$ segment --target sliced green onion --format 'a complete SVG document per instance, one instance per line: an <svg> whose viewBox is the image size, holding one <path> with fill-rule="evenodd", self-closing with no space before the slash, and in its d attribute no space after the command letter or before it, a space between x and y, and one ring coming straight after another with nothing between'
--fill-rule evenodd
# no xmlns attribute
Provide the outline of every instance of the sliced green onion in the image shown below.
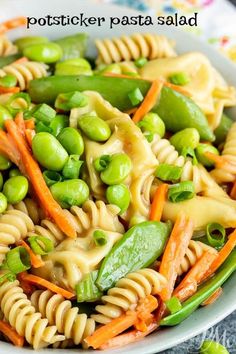
<svg viewBox="0 0 236 354"><path fill-rule="evenodd" d="M195 151L190 147L184 147L181 152L181 155L186 158L188 157L192 158L193 165L197 165L198 163L198 161L196 157Z"/></svg>
<svg viewBox="0 0 236 354"><path fill-rule="evenodd" d="M111 156L109 155L102 155L102 156L94 160L94 167L97 172L100 172L106 169L111 161Z"/></svg>
<svg viewBox="0 0 236 354"><path fill-rule="evenodd" d="M11 96L10 97L6 103L6 107L7 107L11 114L15 116L18 112L25 111L29 110L31 103L31 99L28 93L22 92L18 92L20 93L16 93Z"/></svg>
<svg viewBox="0 0 236 354"><path fill-rule="evenodd" d="M53 133L52 132L52 128L43 123L44 122L38 121L35 126L36 133L43 132Z"/></svg>
<svg viewBox="0 0 236 354"><path fill-rule="evenodd" d="M216 248L221 248L224 244L225 242L226 232L224 228L221 224L217 223L209 223L206 228L207 238L208 241L210 245Z"/></svg>
<svg viewBox="0 0 236 354"><path fill-rule="evenodd" d="M139 104L139 103L143 101L144 97L143 97L142 93L139 88L137 88L135 89L129 93L128 92L128 96L133 106L135 106Z"/></svg>
<svg viewBox="0 0 236 354"><path fill-rule="evenodd" d="M11 282L14 282L12 281L16 280L16 275L8 270L2 270L4 271L0 271L0 284L4 283L7 280Z"/></svg>
<svg viewBox="0 0 236 354"><path fill-rule="evenodd" d="M43 176L46 183L48 187L49 187L54 184L58 182L61 182L62 181L62 177L59 173L55 171L46 170L43 172Z"/></svg>
<svg viewBox="0 0 236 354"><path fill-rule="evenodd" d="M15 87L17 83L17 81L16 76L8 74L10 75L5 75L5 76L0 78L0 86L9 88L11 87Z"/></svg>
<svg viewBox="0 0 236 354"><path fill-rule="evenodd" d="M174 74L169 77L169 81L173 84L182 86L188 84L190 82L190 78L188 74L184 72L179 72Z"/></svg>
<svg viewBox="0 0 236 354"><path fill-rule="evenodd" d="M192 199L195 195L195 190L194 185L192 181L185 181L172 185L169 186L168 194L168 198L171 202L175 203L190 199Z"/></svg>
<svg viewBox="0 0 236 354"><path fill-rule="evenodd" d="M69 111L73 108L79 107L83 107L87 105L88 104L88 100L86 96L82 93L78 91L72 91L74 92L63 93L59 94L56 99L55 103L55 107L64 111Z"/></svg>
<svg viewBox="0 0 236 354"><path fill-rule="evenodd" d="M77 284L75 289L76 291L77 298L77 302L92 302L98 300L102 297L103 293L99 290L95 283L96 280L98 275L98 271L96 270L85 276L83 280L78 284Z"/></svg>
<svg viewBox="0 0 236 354"><path fill-rule="evenodd" d="M70 155L68 159L63 168L62 173L65 178L71 179L75 179L79 178L80 171L82 164L83 166L83 161L80 160L80 156L78 155Z"/></svg>
<svg viewBox="0 0 236 354"><path fill-rule="evenodd" d="M150 132L147 131L143 133L144 136L149 143L151 143L152 142L154 138L154 134Z"/></svg>
<svg viewBox="0 0 236 354"><path fill-rule="evenodd" d="M182 306L180 300L176 297L174 296L172 297L168 300L165 302L165 304L170 312L172 313L170 314L173 314L179 311L180 309L181 311Z"/></svg>
<svg viewBox="0 0 236 354"><path fill-rule="evenodd" d="M134 64L137 66L135 67L141 68L148 62L147 58L143 57L141 57L137 59L134 61Z"/></svg>
<svg viewBox="0 0 236 354"><path fill-rule="evenodd" d="M156 177L163 181L168 181L175 182L179 180L182 174L182 167L170 165L168 164L160 164L157 168L156 173Z"/></svg>
<svg viewBox="0 0 236 354"><path fill-rule="evenodd" d="M27 251L24 247L20 246L18 246L9 251L6 255L6 264L8 268L12 273L17 274L27 270L30 269L31 265L30 261L30 257Z"/></svg>
<svg viewBox="0 0 236 354"><path fill-rule="evenodd" d="M45 255L53 251L54 248L53 241L43 236L30 236L28 239L30 246L34 253L38 255Z"/></svg>
<svg viewBox="0 0 236 354"><path fill-rule="evenodd" d="M94 230L93 237L94 241L97 247L98 246L104 246L107 242L107 235L101 230L96 230L95 232Z"/></svg>
<svg viewBox="0 0 236 354"><path fill-rule="evenodd" d="M44 103L43 103L36 106L31 110L31 114L37 121L41 121L42 122L46 125L50 124L50 123L54 118L56 115L56 111L50 106Z"/></svg>

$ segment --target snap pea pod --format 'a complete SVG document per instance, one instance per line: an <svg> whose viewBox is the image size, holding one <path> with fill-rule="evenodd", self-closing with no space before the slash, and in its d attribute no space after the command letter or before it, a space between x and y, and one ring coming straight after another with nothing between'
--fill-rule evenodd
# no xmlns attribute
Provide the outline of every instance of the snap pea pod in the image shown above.
<svg viewBox="0 0 236 354"><path fill-rule="evenodd" d="M161 326L173 326L179 324L192 314L201 304L203 302L217 290L230 276L236 269L236 250L234 250L228 258L220 268L218 272L210 280L203 284L195 294L186 301L182 303L182 309L175 313L164 318L160 323Z"/></svg>
<svg viewBox="0 0 236 354"><path fill-rule="evenodd" d="M76 76L53 76L30 81L29 92L33 102L39 103L40 102L53 103L58 94L73 91L93 90L99 93L115 107L123 111L133 108L128 96L128 94L138 88L144 97L146 95L151 85L149 81L137 79L131 79L112 77L98 76L88 76L84 75ZM163 87L159 100L153 111L159 114L167 129L172 132L176 132L189 127L197 129L200 135L203 140L214 141L214 135L209 126L206 118L198 106L190 99L168 87Z"/></svg>
<svg viewBox="0 0 236 354"><path fill-rule="evenodd" d="M223 114L221 118L221 121L219 125L215 130L214 133L216 138L215 143L217 145L218 145L225 141L227 134L233 123L233 120L225 114Z"/></svg>
<svg viewBox="0 0 236 354"><path fill-rule="evenodd" d="M122 239L118 241L103 261L101 265L96 283L100 290L106 290L110 288L121 278L131 272L148 266L162 254L170 231L170 225L164 223L147 221L134 226L123 235Z"/></svg>
<svg viewBox="0 0 236 354"><path fill-rule="evenodd" d="M19 54L15 54L7 56L3 57L0 57L0 68L1 68L10 64L20 58L22 56Z"/></svg>

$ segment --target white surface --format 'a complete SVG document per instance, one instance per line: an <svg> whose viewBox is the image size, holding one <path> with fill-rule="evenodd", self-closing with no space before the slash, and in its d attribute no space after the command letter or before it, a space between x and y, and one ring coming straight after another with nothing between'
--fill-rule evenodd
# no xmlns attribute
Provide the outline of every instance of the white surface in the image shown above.
<svg viewBox="0 0 236 354"><path fill-rule="evenodd" d="M236 274L225 284L223 295L212 305L198 310L188 319L178 326L171 328L166 328L159 331L134 344L111 351L105 351L105 353L119 354L123 353L128 354L133 354L140 353L144 354L155 353L172 347L202 332L220 321L236 309L236 299L235 295L236 289ZM177 48L179 52L193 51L201 51L205 53L216 67L230 83L236 86L236 71L235 66L216 51L187 33L178 30L172 27L165 28L161 26L148 28L134 26L118 27L110 31L108 23L99 29L95 27L81 28L77 26L67 27L56 26L48 27L42 27L38 26L31 30L21 30L13 32L14 37L31 33L49 36L51 38L56 38L81 31L89 32L91 38L98 37L108 37L121 34L122 32L129 33L145 31L160 33L164 33L175 40L177 44ZM66 14L71 15L76 15L83 12L90 16L121 16L134 14L135 11L114 6L108 5L98 5L85 0L68 0L64 1L54 0L0 0L0 21L19 15L39 17L49 14L54 15ZM9 350L13 354L21 354L29 352L33 350L29 348L24 348L20 349L6 343L0 342L0 354L8 354ZM81 350L75 349L73 350L53 350L53 354L78 352ZM44 354L52 354L52 350L46 349L41 352ZM92 352L90 351L82 350L84 354ZM234 117L236 120L236 110L233 111Z"/></svg>

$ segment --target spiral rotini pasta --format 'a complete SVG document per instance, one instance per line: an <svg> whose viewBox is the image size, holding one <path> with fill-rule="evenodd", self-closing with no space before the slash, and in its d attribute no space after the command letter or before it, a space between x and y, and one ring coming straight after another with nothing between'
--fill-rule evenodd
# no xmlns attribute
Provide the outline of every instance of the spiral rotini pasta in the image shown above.
<svg viewBox="0 0 236 354"><path fill-rule="evenodd" d="M2 264L6 254L9 250L9 246L15 243L21 239L21 238L25 238L28 232L33 231L34 225L30 217L23 212L18 210L7 210L4 214L0 215L0 264Z"/></svg>
<svg viewBox="0 0 236 354"><path fill-rule="evenodd" d="M47 67L45 64L37 62L29 61L25 61L27 62L19 63L14 63L6 66L1 69L0 70L0 77L2 77L8 74L15 76L17 80L17 84L20 86L21 90L23 90L27 89L30 81L34 79L43 77L47 76Z"/></svg>
<svg viewBox="0 0 236 354"><path fill-rule="evenodd" d="M0 56L6 56L11 55L17 53L17 48L5 35L1 35L0 38Z"/></svg>
<svg viewBox="0 0 236 354"><path fill-rule="evenodd" d="M98 56L97 63L101 63L110 64L113 62L120 62L124 60L126 61L138 59L139 57L143 57L151 59L177 56L173 48L173 42L171 41L165 36L147 33L148 34L134 34L130 36L123 35L123 36L119 38L105 39L102 40L98 39L95 42L98 52Z"/></svg>
<svg viewBox="0 0 236 354"><path fill-rule="evenodd" d="M42 316L48 319L49 325L55 325L59 333L65 335L66 339L73 339L74 344L77 345L81 343L85 337L89 336L94 332L95 328L95 322L92 318L88 318L86 314L79 314L79 307L72 307L71 302L64 299L60 294L55 294L48 290L45 291L41 290L36 290L31 297L31 301L36 310L40 312ZM67 341L64 345L68 346L71 343ZM63 343L59 345L63 345Z"/></svg>
<svg viewBox="0 0 236 354"><path fill-rule="evenodd" d="M16 329L17 333L25 337L26 341L33 346L34 349L38 349L63 340L66 338L62 335L58 335L56 326L48 326L48 320L42 317L41 313L37 312L31 302L23 292L22 288L19 287L19 283L16 279L16 281L12 282L7 281L0 286L0 307L3 312L6 319L12 327Z"/></svg>
<svg viewBox="0 0 236 354"><path fill-rule="evenodd" d="M109 322L114 318L118 317L125 311L129 310L132 306L137 305L138 301L148 295L153 294L153 295L158 294L166 283L166 279L160 274L153 269L145 268L129 274L125 277L121 279L116 283L115 287L108 290L107 295L104 295L102 298L103 305L97 305L95 310L99 313L91 315L94 320L99 323L105 324Z"/></svg>
<svg viewBox="0 0 236 354"><path fill-rule="evenodd" d="M8 210L16 209L17 210L21 211L29 216L32 220L34 224L38 224L43 218L43 212L38 205L33 199L27 198L17 204L13 205L8 205Z"/></svg>
<svg viewBox="0 0 236 354"><path fill-rule="evenodd" d="M55 246L61 242L65 237L65 236L58 226L50 220L46 219L43 219L40 225L35 225L33 232L30 232L29 236L35 234L40 236L44 236L48 238L53 241L54 246Z"/></svg>
<svg viewBox="0 0 236 354"><path fill-rule="evenodd" d="M211 176L215 179L216 182L220 184L226 182L234 182L236 177L236 123L234 123L230 129L226 138L226 141L222 152L222 156L227 159L228 163L227 162L221 166L216 168L210 172Z"/></svg>

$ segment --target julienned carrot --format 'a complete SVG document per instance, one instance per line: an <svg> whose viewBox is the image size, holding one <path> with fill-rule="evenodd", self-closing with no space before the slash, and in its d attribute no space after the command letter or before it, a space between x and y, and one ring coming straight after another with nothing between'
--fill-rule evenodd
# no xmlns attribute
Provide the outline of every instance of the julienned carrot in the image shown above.
<svg viewBox="0 0 236 354"><path fill-rule="evenodd" d="M17 275L17 279L20 283L20 285L26 295L30 295L35 291L35 287L27 281L26 281L22 279L22 274L24 273L20 273Z"/></svg>
<svg viewBox="0 0 236 354"><path fill-rule="evenodd" d="M6 87L0 86L0 94L11 93L16 93L20 92L20 87Z"/></svg>
<svg viewBox="0 0 236 354"><path fill-rule="evenodd" d="M157 101L159 95L162 89L164 83L162 81L158 80L154 80L152 83L150 88L141 104L135 113L132 119L134 123L138 123L145 115L146 114L154 107Z"/></svg>
<svg viewBox="0 0 236 354"><path fill-rule="evenodd" d="M23 118L23 114L17 114L14 120L23 137L25 137L25 122Z"/></svg>
<svg viewBox="0 0 236 354"><path fill-rule="evenodd" d="M114 319L106 325L102 326L95 331L92 335L86 338L85 339L86 344L96 349L100 347L112 338L113 338L126 330L132 326L136 322L137 318L137 313L135 312L130 311L125 314L124 314L119 317Z"/></svg>
<svg viewBox="0 0 236 354"><path fill-rule="evenodd" d="M30 148L31 146L32 148L32 141L35 134L36 134L34 130L30 129L26 129L25 131L25 135L27 142Z"/></svg>
<svg viewBox="0 0 236 354"><path fill-rule="evenodd" d="M152 322L154 317L152 313L153 311L157 309L158 305L158 301L157 300L154 296L150 295L140 300L135 310L136 313L138 314L137 319L134 325L137 330L145 332L147 329L147 325L151 323Z"/></svg>
<svg viewBox="0 0 236 354"><path fill-rule="evenodd" d="M45 264L41 258L41 256L36 255L32 250L28 244L23 240L21 240L17 243L20 245L24 247L27 251L30 257L30 259L32 267L36 268L40 268L41 267Z"/></svg>
<svg viewBox="0 0 236 354"><path fill-rule="evenodd" d="M102 350L115 348L119 347L124 346L137 341L148 335L158 328L158 323L154 322L147 326L147 330L145 332L136 330L132 330L123 334L117 336L109 340L98 348Z"/></svg>
<svg viewBox="0 0 236 354"><path fill-rule="evenodd" d="M212 263L217 257L218 253L208 249L190 270L174 291L172 296L175 296L182 302L186 300L196 292L197 288L197 287L201 282Z"/></svg>
<svg viewBox="0 0 236 354"><path fill-rule="evenodd" d="M226 157L217 155L207 151L207 152L204 153L205 156L212 161L213 161L216 166L221 167L227 164L231 165L236 167L236 164L228 160Z"/></svg>
<svg viewBox="0 0 236 354"><path fill-rule="evenodd" d="M27 24L27 18L25 17L17 17L10 20L4 22L0 24L0 34L2 34L8 31L8 30L22 26L26 26Z"/></svg>
<svg viewBox="0 0 236 354"><path fill-rule="evenodd" d="M163 301L169 300L172 294L180 265L185 255L191 238L193 233L193 222L188 218L182 214L177 218L166 247L163 255L159 271L167 280L167 285L164 287L159 295Z"/></svg>
<svg viewBox="0 0 236 354"><path fill-rule="evenodd" d="M27 281L32 284L36 284L35 285L44 287L50 290L55 293L59 294L68 299L70 299L74 297L75 296L74 293L68 291L40 277L24 272L21 275L22 280Z"/></svg>
<svg viewBox="0 0 236 354"><path fill-rule="evenodd" d="M230 197L233 199L236 199L236 179L235 181L232 188L230 193Z"/></svg>
<svg viewBox="0 0 236 354"><path fill-rule="evenodd" d="M221 250L219 252L217 257L210 266L206 274L205 275L203 280L210 276L222 265L234 248L235 246L236 248L236 228L229 236L228 240Z"/></svg>
<svg viewBox="0 0 236 354"><path fill-rule="evenodd" d="M132 108L124 112L125 113L129 115L133 114L137 111L137 107L133 107L135 108Z"/></svg>
<svg viewBox="0 0 236 354"><path fill-rule="evenodd" d="M0 152L4 155L8 157L12 162L18 166L19 166L21 162L20 155L17 149L13 143L12 143L10 138L7 135L1 128L0 131Z"/></svg>
<svg viewBox="0 0 236 354"><path fill-rule="evenodd" d="M35 128L35 122L33 118L31 119L29 119L24 121L25 125L25 128L28 129L34 130Z"/></svg>
<svg viewBox="0 0 236 354"><path fill-rule="evenodd" d="M16 124L13 120L8 120L5 122L5 126L11 139L12 139L20 154L21 159L28 177L34 189L34 191L39 200L42 205L43 209L48 212L49 216L53 219L60 229L68 236L74 238L76 237L76 231L74 227L65 215L62 209L58 203L53 198L51 193L46 184L41 171L38 164L31 154L26 141L22 135Z"/></svg>
<svg viewBox="0 0 236 354"><path fill-rule="evenodd" d="M154 198L152 203L151 208L149 219L153 221L160 221L161 219L168 190L168 184L161 184L157 189L155 193Z"/></svg>
<svg viewBox="0 0 236 354"><path fill-rule="evenodd" d="M201 304L201 306L207 306L213 303L220 297L223 292L223 291L222 287L219 287L212 295Z"/></svg>
<svg viewBox="0 0 236 354"><path fill-rule="evenodd" d="M4 321L0 320L0 332L4 334L14 345L19 347L23 347L24 343L24 337L18 334L14 328L9 325L11 324L9 324Z"/></svg>
<svg viewBox="0 0 236 354"><path fill-rule="evenodd" d="M139 77L128 75L123 74L109 73L110 72L106 73L102 76L114 77L123 78L129 79L133 80L131 79L135 79L138 80L136 79L147 81L149 80L147 80Z"/></svg>
<svg viewBox="0 0 236 354"><path fill-rule="evenodd" d="M177 91L182 94L186 96L190 97L191 95L188 91L181 87L181 86L173 84L168 82L164 82L164 86L168 87L176 91Z"/></svg>
<svg viewBox="0 0 236 354"><path fill-rule="evenodd" d="M22 57L18 59L13 62L13 64L19 64L24 63L29 61L27 57Z"/></svg>

